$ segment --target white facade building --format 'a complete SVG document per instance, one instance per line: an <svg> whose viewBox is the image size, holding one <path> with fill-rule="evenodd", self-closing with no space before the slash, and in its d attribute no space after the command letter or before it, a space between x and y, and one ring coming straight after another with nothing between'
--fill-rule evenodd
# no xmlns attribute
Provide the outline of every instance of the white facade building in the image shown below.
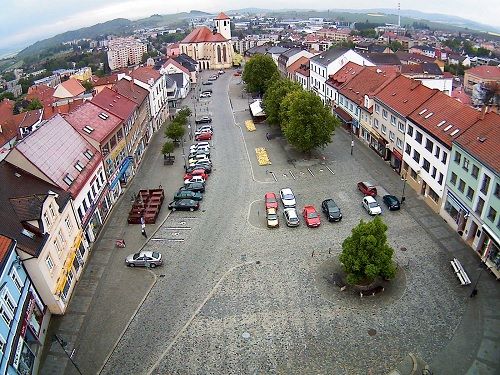
<svg viewBox="0 0 500 375"><path fill-rule="evenodd" d="M142 60L143 54L147 52L147 45L140 42L133 38L117 38L109 41L107 54L109 67L112 70L129 66L140 64Z"/></svg>

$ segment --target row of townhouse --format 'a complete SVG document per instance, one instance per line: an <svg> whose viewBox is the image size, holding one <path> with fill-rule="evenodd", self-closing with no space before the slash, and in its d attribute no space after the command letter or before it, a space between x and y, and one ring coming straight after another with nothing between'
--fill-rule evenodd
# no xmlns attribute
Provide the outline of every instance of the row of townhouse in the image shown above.
<svg viewBox="0 0 500 375"><path fill-rule="evenodd" d="M296 81L319 96L325 104L331 105L333 113L339 118L345 129L361 139L391 166L402 178L402 197L405 186L409 186L417 192L430 207L447 221L477 253L493 272L500 278L500 152L496 143L500 136L500 114L481 112L461 103L438 89L426 86L426 82L409 78L402 74L399 66L382 59L344 49L331 49L313 57L300 56L287 67L286 77ZM275 60L282 75L286 60L295 55L295 51L279 52Z"/></svg>
<svg viewBox="0 0 500 375"><path fill-rule="evenodd" d="M0 163L0 269L2 277L0 287L0 351L2 358L0 373L36 373L47 325L52 314L60 315L65 313L76 283L81 276L94 242L113 206L141 162L145 150L153 134L169 116L166 91L166 76L149 67L141 67L124 76L110 88L105 87L93 98L66 115L56 114L17 142Z"/></svg>

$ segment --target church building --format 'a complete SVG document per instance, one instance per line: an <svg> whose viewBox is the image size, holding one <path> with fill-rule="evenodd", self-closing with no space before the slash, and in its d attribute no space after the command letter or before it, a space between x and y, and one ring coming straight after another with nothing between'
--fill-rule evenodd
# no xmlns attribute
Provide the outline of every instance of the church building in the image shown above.
<svg viewBox="0 0 500 375"><path fill-rule="evenodd" d="M233 49L231 39L230 18L222 12L214 20L215 28L212 30L205 26L196 28L179 43L180 52L184 53L199 63L199 70L206 70L210 69L215 70L229 68L233 66Z"/></svg>

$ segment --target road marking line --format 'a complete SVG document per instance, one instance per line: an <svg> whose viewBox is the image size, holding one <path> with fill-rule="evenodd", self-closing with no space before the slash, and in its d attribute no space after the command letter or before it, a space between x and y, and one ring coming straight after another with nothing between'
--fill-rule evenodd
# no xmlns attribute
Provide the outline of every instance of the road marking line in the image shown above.
<svg viewBox="0 0 500 375"><path fill-rule="evenodd" d="M161 241L178 242L183 242L186 240L179 238L152 238L149 240L154 241Z"/></svg>
<svg viewBox="0 0 500 375"><path fill-rule="evenodd" d="M171 230L190 230L193 228L189 227L166 227L162 229Z"/></svg>
<svg viewBox="0 0 500 375"><path fill-rule="evenodd" d="M293 179L296 180L296 178L292 171L290 169L289 172Z"/></svg>
<svg viewBox="0 0 500 375"><path fill-rule="evenodd" d="M271 174L275 181L276 183L278 181L274 173L275 172L270 171L269 173Z"/></svg>
<svg viewBox="0 0 500 375"><path fill-rule="evenodd" d="M309 168L307 168L307 169L313 178L314 176L315 178L315 176L311 169Z"/></svg>
<svg viewBox="0 0 500 375"><path fill-rule="evenodd" d="M333 174L331 175L335 175L335 173L330 167L326 166L325 167Z"/></svg>
<svg viewBox="0 0 500 375"><path fill-rule="evenodd" d="M148 375L152 374L155 369L159 366L164 358L174 345L179 338L190 325L197 316L201 310L205 305L213 296L218 289L224 279L231 273L235 270L241 267L248 265L254 264L256 263L252 261L248 261L237 265L232 267L224 273L209 293L190 318L185 324L178 332L164 351L158 359L153 365L147 372Z"/></svg>

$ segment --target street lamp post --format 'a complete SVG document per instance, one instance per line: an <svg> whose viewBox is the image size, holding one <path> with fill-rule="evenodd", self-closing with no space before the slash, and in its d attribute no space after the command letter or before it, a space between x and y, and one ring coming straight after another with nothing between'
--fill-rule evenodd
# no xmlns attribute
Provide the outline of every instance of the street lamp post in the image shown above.
<svg viewBox="0 0 500 375"><path fill-rule="evenodd" d="M66 350L67 342L61 338L57 335L54 335L54 337L59 344L70 361L74 366L77 371L80 375L83 375L81 371L77 365L73 360L72 358Z"/></svg>
<svg viewBox="0 0 500 375"><path fill-rule="evenodd" d="M184 141L182 137L181 139L182 151L182 155L184 162L184 167L186 171L187 169L187 165L185 152L184 147Z"/></svg>
<svg viewBox="0 0 500 375"><path fill-rule="evenodd" d="M478 276L478 277L475 283L472 291L470 295L471 298L476 296L478 292L477 287L478 284L482 273L485 268L485 265L482 261L480 264L480 270Z"/></svg>
<svg viewBox="0 0 500 375"><path fill-rule="evenodd" d="M401 177L401 179L403 182L402 195L401 199L401 203L403 203L405 200L405 194L404 196L405 192L406 182L407 181L406 174L405 175Z"/></svg>

